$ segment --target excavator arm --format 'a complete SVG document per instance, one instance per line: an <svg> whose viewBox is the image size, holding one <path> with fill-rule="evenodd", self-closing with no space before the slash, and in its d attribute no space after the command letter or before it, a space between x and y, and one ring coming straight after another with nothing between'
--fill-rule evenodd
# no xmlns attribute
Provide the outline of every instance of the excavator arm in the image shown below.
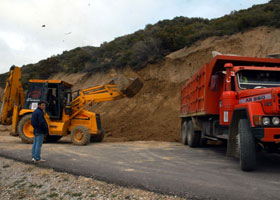
<svg viewBox="0 0 280 200"><path fill-rule="evenodd" d="M10 69L9 76L7 80L2 99L2 103L0 113L0 123L5 125L9 125L12 124L12 135L16 134L16 126L18 122L18 116L19 110L23 107L24 101L24 94L21 82L21 70L19 67L13 66Z"/></svg>
<svg viewBox="0 0 280 200"><path fill-rule="evenodd" d="M79 92L79 96L72 101L71 104L72 108L78 107L76 108L82 107L90 102L95 103L106 101L111 101L125 97L125 96L126 95L119 91L116 85L100 85L102 86L97 86L90 88L84 89L80 91Z"/></svg>
<svg viewBox="0 0 280 200"><path fill-rule="evenodd" d="M2 102L0 113L0 122L1 124L10 125L12 122L12 117L14 110L15 105L18 108L22 108L24 103L24 94L22 86L20 79L21 79L21 71L20 67L12 66L10 70L8 79L7 79L5 88L1 104Z"/></svg>
<svg viewBox="0 0 280 200"><path fill-rule="evenodd" d="M75 117L81 111L85 109L85 108L93 103L95 103L107 101L111 101L119 99L125 97L125 96L126 95L119 91L116 85L100 85L102 86L98 86L81 90L80 92L79 90L79 96L76 98L70 103L72 108L73 112L70 117L70 119Z"/></svg>
<svg viewBox="0 0 280 200"><path fill-rule="evenodd" d="M143 86L142 82L137 78L135 79L131 79L129 80L122 77L120 81L120 77L116 82L115 80L116 84L112 84L97 86L90 88L84 89L79 91L79 96L77 97L70 103L72 108L73 113L71 114L70 119L75 117L80 111L84 109L91 104L94 103L102 102L107 101L111 101L119 99L126 97L130 98L137 94ZM126 82L125 84L123 83Z"/></svg>

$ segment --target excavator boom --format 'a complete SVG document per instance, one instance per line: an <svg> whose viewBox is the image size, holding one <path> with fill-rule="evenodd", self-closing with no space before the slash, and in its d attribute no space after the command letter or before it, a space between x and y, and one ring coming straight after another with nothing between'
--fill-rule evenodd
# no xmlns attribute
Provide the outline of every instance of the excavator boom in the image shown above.
<svg viewBox="0 0 280 200"><path fill-rule="evenodd" d="M134 78L128 79L124 77L122 77L114 81L112 84L104 85L97 86L85 89L79 91L79 94L71 103L72 108L80 108L90 102L95 103L107 101L111 101L119 99L126 97L130 98L132 97L139 92L143 85L139 78Z"/></svg>
<svg viewBox="0 0 280 200"><path fill-rule="evenodd" d="M89 103L90 102L96 103L106 101L110 101L114 100L119 99L126 96L121 92L119 92L117 86L115 85L100 85L102 86L97 86L90 88L84 89L80 91L79 92L79 96L72 101L71 104L72 108L79 107L81 107Z"/></svg>
<svg viewBox="0 0 280 200"><path fill-rule="evenodd" d="M70 115L70 119L72 119L89 105L93 103L105 102L106 101L111 101L119 99L126 97L130 98L132 97L139 92L143 85L139 78L133 79L135 78L128 79L124 77L121 77L114 81L115 84L102 85L89 88L79 91L79 95L70 103L73 111L71 117Z"/></svg>
<svg viewBox="0 0 280 200"><path fill-rule="evenodd" d="M0 113L0 122L1 124L10 125L12 122L12 117L16 119L18 114L14 114L14 112L18 112L19 109L23 107L24 101L24 94L22 86L20 79L21 79L21 71L20 67L12 66L10 70L8 79L7 80L2 99L2 103ZM12 116L14 115L15 117Z"/></svg>

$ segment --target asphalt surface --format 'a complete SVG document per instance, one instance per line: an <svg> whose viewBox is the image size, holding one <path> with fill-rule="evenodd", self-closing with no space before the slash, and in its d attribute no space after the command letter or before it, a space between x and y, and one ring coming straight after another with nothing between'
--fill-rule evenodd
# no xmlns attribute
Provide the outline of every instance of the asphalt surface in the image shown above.
<svg viewBox="0 0 280 200"><path fill-rule="evenodd" d="M179 143L157 142L137 142L115 143L92 143L86 146L75 146L66 140L56 143L43 145L42 156L48 162L36 164L40 166L53 168L57 170L90 177L111 183L115 183L123 186L136 187L161 193L176 195L193 199L280 199L280 156L273 154L261 154L259 157L258 169L253 172L244 172L240 170L238 160L233 159L225 156L226 151L225 147L219 146L211 146L204 148L190 148ZM19 138L8 136L0 136L0 156L6 157L25 162L31 162L31 144L22 144Z"/></svg>

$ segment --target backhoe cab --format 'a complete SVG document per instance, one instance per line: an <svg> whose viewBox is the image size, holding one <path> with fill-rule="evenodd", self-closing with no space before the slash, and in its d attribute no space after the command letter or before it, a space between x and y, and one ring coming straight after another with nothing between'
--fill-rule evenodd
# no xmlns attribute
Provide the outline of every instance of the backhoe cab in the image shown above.
<svg viewBox="0 0 280 200"><path fill-rule="evenodd" d="M27 93L27 97L24 103L23 109L32 110L36 109L40 100L43 100L49 103L48 104L46 110L46 111L50 119L61 119L62 117L63 105L65 105L67 98L67 93L71 93L71 89L72 85L66 82L58 80L30 80L29 83L29 88Z"/></svg>

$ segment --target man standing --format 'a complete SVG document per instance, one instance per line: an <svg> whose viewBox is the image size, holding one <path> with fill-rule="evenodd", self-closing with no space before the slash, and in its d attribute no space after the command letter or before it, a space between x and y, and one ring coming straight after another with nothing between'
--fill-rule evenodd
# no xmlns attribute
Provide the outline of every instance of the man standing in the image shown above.
<svg viewBox="0 0 280 200"><path fill-rule="evenodd" d="M44 135L48 133L48 126L46 121L44 117L44 112L46 108L46 102L44 101L40 101L36 110L33 112L31 120L31 123L34 129L34 137L32 149L32 161L35 162L45 162L45 160L41 159L41 155L40 157L41 151L41 147L43 143L44 137Z"/></svg>

